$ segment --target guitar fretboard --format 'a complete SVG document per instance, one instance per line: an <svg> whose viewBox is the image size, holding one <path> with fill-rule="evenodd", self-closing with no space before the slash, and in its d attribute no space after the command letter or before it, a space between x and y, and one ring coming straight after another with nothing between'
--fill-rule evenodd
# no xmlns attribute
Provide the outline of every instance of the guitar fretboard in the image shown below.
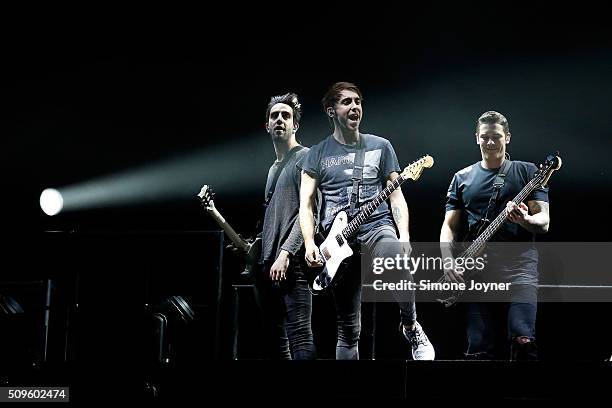
<svg viewBox="0 0 612 408"><path fill-rule="evenodd" d="M508 218L508 212L504 208L485 230L481 235L477 237L469 247L459 257L466 258L473 258L481 251L486 243L499 229ZM512 201L518 205L525 200L530 193L539 186L542 179L542 175L538 175L530 181Z"/></svg>

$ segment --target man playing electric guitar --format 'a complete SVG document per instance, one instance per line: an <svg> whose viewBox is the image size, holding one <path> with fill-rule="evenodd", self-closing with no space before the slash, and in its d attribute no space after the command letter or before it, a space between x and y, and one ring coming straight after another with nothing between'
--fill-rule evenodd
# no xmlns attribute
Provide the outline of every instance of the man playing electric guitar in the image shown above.
<svg viewBox="0 0 612 408"><path fill-rule="evenodd" d="M284 359L315 359L315 351L311 322L312 297L303 267L303 240L298 219L299 205L300 172L296 165L301 162L308 150L297 142L296 133L299 127L302 110L296 94L289 93L272 97L266 109L266 129L270 136L277 158L270 168L268 174L265 193L265 213L261 232L262 250L260 261L262 268L254 275L257 300L264 314L264 319L272 336L267 342L272 348L272 356Z"/></svg>
<svg viewBox="0 0 612 408"><path fill-rule="evenodd" d="M499 229L491 240L501 242L533 242L536 234L546 233L549 225L548 189L540 187L533 190L519 206L511 200L532 180L537 168L533 163L506 160L506 149L511 139L508 122L502 114L493 111L483 113L477 121L475 140L480 149L482 160L454 174L447 196L446 212L440 235L442 254L443 258L452 257L449 246L458 239L466 218L469 226L473 231L484 219L493 220L502 211L508 211L508 220ZM468 344L466 359L492 359L502 355L507 357L507 349L495 350L499 335L494 328L500 320L507 323L508 337L511 342L510 358L514 360L536 359L535 326L537 308L538 252L532 244L510 257L505 252L502 260L489 256L488 264L478 278L491 282L497 279L511 283L512 288L520 288L521 300L511 296L510 302L467 302L467 332ZM450 282L464 282L463 274L449 268L445 273L445 279Z"/></svg>
<svg viewBox="0 0 612 408"><path fill-rule="evenodd" d="M374 199L387 185L395 180L401 170L394 150L389 141L380 137L360 133L359 128L363 113L361 92L353 83L340 82L331 86L322 100L325 112L333 126L333 133L311 149L302 164L302 183L300 193L300 222L305 243L306 261L310 267L323 266L320 250L314 242L315 224L313 213L317 188L322 193L321 226L323 231L329 229L336 215L347 210L354 210ZM336 359L359 359L358 345L361 327L360 317L361 305L361 274L358 266L359 256L354 254L348 262L354 264L343 272L342 279L331 288L337 315L338 331ZM356 237L357 243L366 247L378 256L393 257L398 253L386 253L392 248L397 252L395 243L403 242L409 247L408 208L401 189L396 189L389 197L391 211L386 203L382 203L360 227ZM411 344L413 358L417 360L433 360L435 355L433 347L416 318L415 306L414 301L400 304L402 331ZM362 165L358 166L357 155L362 155ZM400 235L399 242L396 231L396 225Z"/></svg>

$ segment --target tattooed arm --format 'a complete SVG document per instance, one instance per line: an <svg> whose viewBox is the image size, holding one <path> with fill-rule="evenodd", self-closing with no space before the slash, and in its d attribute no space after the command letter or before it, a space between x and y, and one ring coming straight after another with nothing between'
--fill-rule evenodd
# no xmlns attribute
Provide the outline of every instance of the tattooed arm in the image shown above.
<svg viewBox="0 0 612 408"><path fill-rule="evenodd" d="M389 199L391 206L392 215L400 235L399 239L403 242L407 242L410 240L409 227L409 216L408 207L402 192L401 188L398 188L390 195ZM387 180L387 185L390 185L398 176L398 172L392 172Z"/></svg>
<svg viewBox="0 0 612 408"><path fill-rule="evenodd" d="M518 206L511 201L507 203L508 219L512 222L517 223L530 232L537 234L542 234L548 231L550 219L549 214L549 205L547 202L534 200L529 200L526 206L523 202Z"/></svg>

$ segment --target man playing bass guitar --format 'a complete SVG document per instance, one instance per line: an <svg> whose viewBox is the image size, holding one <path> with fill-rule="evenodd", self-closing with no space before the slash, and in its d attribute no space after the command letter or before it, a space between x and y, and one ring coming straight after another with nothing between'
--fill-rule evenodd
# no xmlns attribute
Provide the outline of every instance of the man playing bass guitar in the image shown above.
<svg viewBox="0 0 612 408"><path fill-rule="evenodd" d="M475 139L481 154L481 160L455 173L447 193L446 212L440 235L442 254L444 258L451 256L449 245L458 240L460 233L466 222L473 232L483 221L492 220L503 211L508 211L507 219L493 237L492 241L505 242L533 242L536 234L547 233L549 224L548 187L535 188L524 201L517 204L511 200L530 182L537 170L535 164L518 161L510 161L506 156L506 150L511 138L508 122L504 115L494 111L487 111L477 119ZM511 341L510 356L512 360L537 359L535 327L537 307L538 255L536 248L530 243L509 256L513 244L507 244L508 250L498 257L489 256L488 263L480 278L490 281L497 279L510 283L513 288L520 289L520 299L510 292L510 298L500 302L467 302L467 335L468 343L466 359L493 359L509 355L506 346L499 347L506 342L495 328L500 321L507 327L507 338ZM454 269L446 269L444 278L449 282L464 282L463 274Z"/></svg>

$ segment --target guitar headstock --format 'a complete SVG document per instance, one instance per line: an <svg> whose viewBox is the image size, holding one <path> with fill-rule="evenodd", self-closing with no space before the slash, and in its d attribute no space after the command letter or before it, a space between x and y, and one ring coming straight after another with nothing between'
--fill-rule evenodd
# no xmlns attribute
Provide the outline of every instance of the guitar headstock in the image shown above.
<svg viewBox="0 0 612 408"><path fill-rule="evenodd" d="M560 169L562 164L562 161L559 155L559 152L555 152L557 153L548 155L544 163L540 165L538 170L534 176L539 179L538 183L541 187L545 187L547 183L553 172Z"/></svg>
<svg viewBox="0 0 612 408"><path fill-rule="evenodd" d="M208 185L204 185L201 189L199 193L196 195L199 197L201 204L205 207L207 211L211 211L215 208L214 201L214 193L211 186Z"/></svg>
<svg viewBox="0 0 612 408"><path fill-rule="evenodd" d="M402 177L407 179L411 179L415 181L420 177L422 173L425 168L431 168L434 163L434 159L430 155L426 155L417 160L405 168L402 173Z"/></svg>

